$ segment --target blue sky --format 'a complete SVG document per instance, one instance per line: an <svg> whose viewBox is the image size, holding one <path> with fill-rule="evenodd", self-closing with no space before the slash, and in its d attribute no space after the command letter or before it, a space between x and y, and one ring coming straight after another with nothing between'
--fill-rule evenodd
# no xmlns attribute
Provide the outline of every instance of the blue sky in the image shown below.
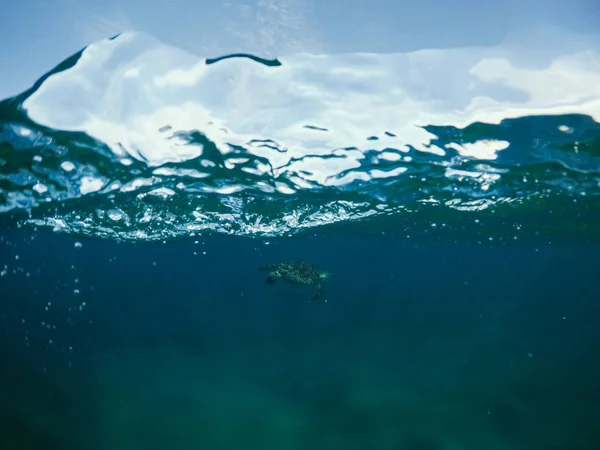
<svg viewBox="0 0 600 450"><path fill-rule="evenodd" d="M249 52L268 57L299 52L336 53L343 52L402 52L420 49L495 45L508 39L517 39L524 33L544 27L558 26L588 37L600 30L600 7L595 0L505 0L501 2L489 0L456 0L451 2L439 0L401 1L393 0L252 0L244 1L211 0L199 2L190 0L166 0L151 3L145 0L26 0L18 2L4 2L0 19L0 55L4 69L0 81L0 97L5 98L26 89L43 73L88 43L127 30L145 31L165 42L203 56L216 56L237 51ZM527 44L542 50L552 42L530 40Z"/></svg>

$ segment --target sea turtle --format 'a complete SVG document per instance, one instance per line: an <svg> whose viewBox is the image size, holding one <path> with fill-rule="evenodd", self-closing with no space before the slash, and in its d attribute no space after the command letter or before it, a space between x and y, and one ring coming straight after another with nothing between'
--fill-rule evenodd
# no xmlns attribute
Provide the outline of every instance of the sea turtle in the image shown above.
<svg viewBox="0 0 600 450"><path fill-rule="evenodd" d="M276 264L264 265L259 268L260 271L270 271L265 283L271 284L280 279L286 280L293 283L311 285L316 285L316 290L311 299L316 300L320 298L323 289L322 285L322 281L330 276L331 273L320 271L309 263L299 261L284 261Z"/></svg>

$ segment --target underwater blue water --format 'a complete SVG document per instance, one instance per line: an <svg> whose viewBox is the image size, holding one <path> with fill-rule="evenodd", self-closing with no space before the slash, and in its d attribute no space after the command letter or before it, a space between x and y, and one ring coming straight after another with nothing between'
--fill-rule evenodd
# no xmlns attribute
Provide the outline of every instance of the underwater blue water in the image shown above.
<svg viewBox="0 0 600 450"><path fill-rule="evenodd" d="M269 60L248 54L204 59L143 34L127 33L91 44L44 75L30 90L0 102L0 441L6 449L168 449L214 448L454 450L463 449L597 449L600 445L600 329L599 276L600 259L600 68L594 52L567 52L539 66L524 64L515 47L433 50L396 54L295 54ZM306 261L329 273L320 301L309 301L315 288L278 281L269 285L259 266L290 259Z"/></svg>

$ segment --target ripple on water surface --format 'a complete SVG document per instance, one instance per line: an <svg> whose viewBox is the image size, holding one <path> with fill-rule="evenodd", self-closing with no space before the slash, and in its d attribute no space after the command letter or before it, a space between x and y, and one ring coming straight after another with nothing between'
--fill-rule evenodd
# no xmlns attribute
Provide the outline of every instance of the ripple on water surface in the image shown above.
<svg viewBox="0 0 600 450"><path fill-rule="evenodd" d="M538 214L580 218L575 225L554 224L563 231L595 234L598 228L582 215L593 213L600 190L600 58L590 52L554 55L543 68L525 68L513 61L514 48L431 50L400 54L290 55L267 61L252 55L232 55L205 60L143 34L127 33L91 44L43 76L30 90L0 103L0 217L6 222L51 227L61 231L126 240L166 239L206 232L259 236L282 236L324 225L373 220L406 234L409 229L450 228L497 218L517 231Z"/></svg>

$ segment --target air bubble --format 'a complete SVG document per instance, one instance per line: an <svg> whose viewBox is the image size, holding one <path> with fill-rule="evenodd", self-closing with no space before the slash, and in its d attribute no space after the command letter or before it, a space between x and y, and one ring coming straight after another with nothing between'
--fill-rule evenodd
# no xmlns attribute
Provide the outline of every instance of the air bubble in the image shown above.
<svg viewBox="0 0 600 450"><path fill-rule="evenodd" d="M38 182L31 188L39 194L43 194L48 191L48 188L43 184Z"/></svg>
<svg viewBox="0 0 600 450"><path fill-rule="evenodd" d="M73 163L69 161L63 161L65 162L61 163L61 167L64 171L68 172L72 171L75 167Z"/></svg>

